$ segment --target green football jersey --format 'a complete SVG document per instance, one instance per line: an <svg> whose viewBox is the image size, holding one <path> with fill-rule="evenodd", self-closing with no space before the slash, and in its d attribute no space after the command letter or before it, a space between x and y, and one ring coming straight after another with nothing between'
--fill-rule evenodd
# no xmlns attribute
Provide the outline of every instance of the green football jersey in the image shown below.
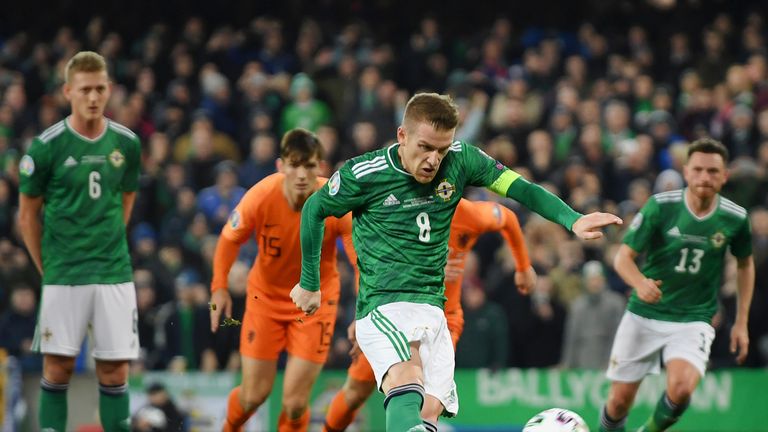
<svg viewBox="0 0 768 432"><path fill-rule="evenodd" d="M133 278L123 218L123 193L137 191L140 168L140 142L136 135L124 126L109 120L103 134L95 139L89 139L74 131L66 118L52 126L35 138L27 153L20 162L20 192L33 197L44 196L42 247L43 283L65 285L106 284L127 282Z"/></svg>
<svg viewBox="0 0 768 432"><path fill-rule="evenodd" d="M641 301L634 291L628 305L628 310L643 317L665 321L684 322L701 321L710 322L717 309L717 297L724 271L724 259L727 248L736 257L749 257L752 253L750 226L747 211L726 198L719 196L717 205L711 213L703 217L696 217L686 203L684 189L654 195L634 218L623 242L637 252L648 252L641 271L646 277L661 281L662 298L660 302L652 304Z"/></svg>
<svg viewBox="0 0 768 432"><path fill-rule="evenodd" d="M357 317L362 318L379 305L400 301L431 304L442 308L445 301L443 279L448 250L447 245L452 217L466 185L492 186L507 168L494 160L472 145L457 141L452 144L433 181L428 184L420 184L402 167L398 154L398 144L362 155L348 161L311 199L319 200L324 212L339 217L353 209L353 239L358 258L360 278L357 305Z"/></svg>

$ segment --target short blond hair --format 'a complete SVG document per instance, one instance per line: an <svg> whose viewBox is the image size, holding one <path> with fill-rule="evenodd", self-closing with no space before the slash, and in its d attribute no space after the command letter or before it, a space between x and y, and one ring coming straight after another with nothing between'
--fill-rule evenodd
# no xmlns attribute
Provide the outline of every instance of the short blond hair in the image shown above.
<svg viewBox="0 0 768 432"><path fill-rule="evenodd" d="M104 57L97 53L92 51L81 51L72 57L67 63L65 69L65 82L69 83L73 75L78 72L96 72L107 71L107 66Z"/></svg>
<svg viewBox="0 0 768 432"><path fill-rule="evenodd" d="M422 122L430 124L438 131L445 131L457 128L459 116L458 108L451 97L447 95L442 95L435 93L417 93L408 102L406 106L403 121L403 125L407 127L413 122Z"/></svg>

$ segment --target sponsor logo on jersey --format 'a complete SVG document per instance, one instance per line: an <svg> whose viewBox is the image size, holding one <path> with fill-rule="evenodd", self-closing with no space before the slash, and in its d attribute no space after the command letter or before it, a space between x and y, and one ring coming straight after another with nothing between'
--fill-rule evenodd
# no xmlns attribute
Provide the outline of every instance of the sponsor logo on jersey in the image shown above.
<svg viewBox="0 0 768 432"><path fill-rule="evenodd" d="M116 168L119 168L125 161L125 157L117 148L110 153L109 158L110 163Z"/></svg>
<svg viewBox="0 0 768 432"><path fill-rule="evenodd" d="M671 237L680 237L681 235L681 233L678 227L676 226L674 226L674 227L669 230L668 230L666 234Z"/></svg>
<svg viewBox="0 0 768 432"><path fill-rule="evenodd" d="M407 209L408 208L418 207L426 205L430 205L435 203L435 198L432 194L428 196L425 196L413 198L409 198L404 200L403 208Z"/></svg>
<svg viewBox="0 0 768 432"><path fill-rule="evenodd" d="M237 210L233 210L230 215L229 220L228 218L228 223L232 229L236 230L240 226L241 218L240 214Z"/></svg>
<svg viewBox="0 0 768 432"><path fill-rule="evenodd" d="M383 205L384 207L390 206L399 205L400 201L393 195L395 194L391 194L384 200Z"/></svg>
<svg viewBox="0 0 768 432"><path fill-rule="evenodd" d="M641 213L637 213L634 217L629 227L629 229L634 231L635 230L639 228L642 224L643 220L643 214Z"/></svg>
<svg viewBox="0 0 768 432"><path fill-rule="evenodd" d="M332 196L336 195L339 191L341 182L340 174L337 170L331 177L329 180L328 184L329 190L329 195Z"/></svg>
<svg viewBox="0 0 768 432"><path fill-rule="evenodd" d="M19 170L22 175L29 177L34 173L35 169L35 164L33 158L29 155L24 155L21 159L19 165Z"/></svg>
<svg viewBox="0 0 768 432"><path fill-rule="evenodd" d="M437 185L436 192L437 196L441 198L445 201L449 201L455 191L455 186L446 179L444 179Z"/></svg>
<svg viewBox="0 0 768 432"><path fill-rule="evenodd" d="M81 163L86 164L104 164L106 161L106 156L102 155L86 155L81 158Z"/></svg>
<svg viewBox="0 0 768 432"><path fill-rule="evenodd" d="M710 240L712 244L715 248L719 248L723 246L724 245L726 241L726 237L722 232L718 231L710 237Z"/></svg>
<svg viewBox="0 0 768 432"><path fill-rule="evenodd" d="M63 165L66 167L72 167L77 165L78 163L75 158L72 157L72 156L68 156Z"/></svg>
<svg viewBox="0 0 768 432"><path fill-rule="evenodd" d="M502 163L497 161L495 165L496 169L503 171L505 167Z"/></svg>

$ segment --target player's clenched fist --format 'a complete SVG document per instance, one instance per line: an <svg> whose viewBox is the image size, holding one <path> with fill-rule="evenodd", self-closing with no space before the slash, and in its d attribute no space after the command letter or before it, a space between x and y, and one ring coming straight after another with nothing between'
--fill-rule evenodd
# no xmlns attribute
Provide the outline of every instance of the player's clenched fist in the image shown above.
<svg viewBox="0 0 768 432"><path fill-rule="evenodd" d="M320 290L316 291L310 291L303 288L297 283L291 291L290 296L294 304L296 304L297 308L310 315L317 311L321 303L321 294Z"/></svg>
<svg viewBox="0 0 768 432"><path fill-rule="evenodd" d="M662 281L645 278L639 286L636 287L637 292L639 299L647 303L656 303L661 300L662 293L659 287L662 285Z"/></svg>

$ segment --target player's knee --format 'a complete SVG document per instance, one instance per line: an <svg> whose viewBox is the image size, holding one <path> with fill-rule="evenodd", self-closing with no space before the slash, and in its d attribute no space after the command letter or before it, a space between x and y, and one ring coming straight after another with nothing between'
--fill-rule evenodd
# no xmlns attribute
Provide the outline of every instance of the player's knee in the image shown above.
<svg viewBox="0 0 768 432"><path fill-rule="evenodd" d="M693 392L696 387L692 388L691 384L681 380L671 382L668 389L668 395L671 401L676 404L686 404L690 399Z"/></svg>
<svg viewBox="0 0 768 432"><path fill-rule="evenodd" d="M349 379L345 385L344 394L346 402L350 408L355 409L363 405L375 388L375 382L360 381L352 379Z"/></svg>
<svg viewBox="0 0 768 432"><path fill-rule="evenodd" d="M260 407L265 401L268 396L268 391L266 392L259 389L246 390L245 388L241 388L240 397L240 401L244 411L246 412L250 412L254 411Z"/></svg>
<svg viewBox="0 0 768 432"><path fill-rule="evenodd" d="M47 356L45 360L43 374L46 380L55 384L65 384L69 382L74 370L74 364L75 366L74 358L70 358L58 356Z"/></svg>
<svg viewBox="0 0 768 432"><path fill-rule="evenodd" d="M289 418L293 419L301 417L308 408L308 402L305 398L293 397L284 397L283 402L283 410Z"/></svg>
<svg viewBox="0 0 768 432"><path fill-rule="evenodd" d="M633 401L632 395L622 392L611 392L607 405L607 410L609 415L614 419L623 418L628 413Z"/></svg>

